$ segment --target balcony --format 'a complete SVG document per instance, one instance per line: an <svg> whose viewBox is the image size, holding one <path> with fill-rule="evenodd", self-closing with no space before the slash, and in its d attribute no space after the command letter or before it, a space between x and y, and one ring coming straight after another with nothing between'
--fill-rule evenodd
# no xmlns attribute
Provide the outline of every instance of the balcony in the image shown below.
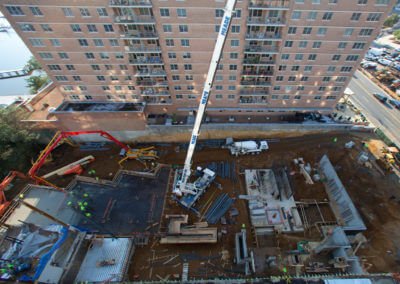
<svg viewBox="0 0 400 284"><path fill-rule="evenodd" d="M239 104L266 104L267 102L266 98L261 97L252 98L240 97L238 101Z"/></svg>
<svg viewBox="0 0 400 284"><path fill-rule="evenodd" d="M264 1L260 0L251 0L249 3L248 9L255 9L274 10L289 10L290 0L268 0Z"/></svg>
<svg viewBox="0 0 400 284"><path fill-rule="evenodd" d="M161 52L161 47L155 47L137 46L125 46L125 52L128 53L154 53Z"/></svg>
<svg viewBox="0 0 400 284"><path fill-rule="evenodd" d="M148 80L143 80L139 81L139 79L136 83L137 86L168 86L168 81L164 81Z"/></svg>
<svg viewBox="0 0 400 284"><path fill-rule="evenodd" d="M262 54L277 54L279 52L277 47L276 49L271 48L269 49L262 46L249 46L251 47L246 47L244 51L245 53Z"/></svg>
<svg viewBox="0 0 400 284"><path fill-rule="evenodd" d="M136 76L166 76L166 71L164 70L139 70L133 75Z"/></svg>
<svg viewBox="0 0 400 284"><path fill-rule="evenodd" d="M125 16L121 15L122 16L114 16L114 22L118 24L127 24L131 23L140 24L153 24L155 23L154 18L153 16L137 16L129 15Z"/></svg>
<svg viewBox="0 0 400 284"><path fill-rule="evenodd" d="M245 91L241 90L240 92L239 90L239 95L242 96L265 96L269 94L267 92L255 91Z"/></svg>
<svg viewBox="0 0 400 284"><path fill-rule="evenodd" d="M145 101L147 105L165 105L172 104L172 100L170 99L165 99L157 97L148 97L150 98L145 98L144 101Z"/></svg>
<svg viewBox="0 0 400 284"><path fill-rule="evenodd" d="M150 0L143 0L139 1L133 0L110 0L109 2L109 6L112 7L124 7L137 8L148 7L148 8L152 7L152 4Z"/></svg>
<svg viewBox="0 0 400 284"><path fill-rule="evenodd" d="M257 58L248 58L243 60L243 64L248 65L275 65L275 61L267 60L261 60Z"/></svg>
<svg viewBox="0 0 400 284"><path fill-rule="evenodd" d="M246 80L242 80L240 83L241 85L246 86L271 86L271 82L269 81L262 81Z"/></svg>
<svg viewBox="0 0 400 284"><path fill-rule="evenodd" d="M157 92L153 92L152 89L150 89L146 91L143 91L139 94L142 96L161 96L168 97L170 96L170 92L169 91Z"/></svg>
<svg viewBox="0 0 400 284"><path fill-rule="evenodd" d="M263 70L255 71L243 70L242 75L251 76L273 76L274 72L269 70Z"/></svg>
<svg viewBox="0 0 400 284"><path fill-rule="evenodd" d="M130 64L135 65L142 65L149 64L158 65L162 65L163 63L163 61L161 57L143 57L139 58L129 58L129 60Z"/></svg>
<svg viewBox="0 0 400 284"><path fill-rule="evenodd" d="M155 32L148 31L144 31L128 32L120 31L120 38L123 39L158 39L158 34L154 31Z"/></svg>
<svg viewBox="0 0 400 284"><path fill-rule="evenodd" d="M276 41L282 40L281 36L278 32L278 34L268 33L246 33L246 40L278 40Z"/></svg>
<svg viewBox="0 0 400 284"><path fill-rule="evenodd" d="M285 19L269 17L251 17L253 18L248 18L247 23L248 25L253 26L285 26Z"/></svg>

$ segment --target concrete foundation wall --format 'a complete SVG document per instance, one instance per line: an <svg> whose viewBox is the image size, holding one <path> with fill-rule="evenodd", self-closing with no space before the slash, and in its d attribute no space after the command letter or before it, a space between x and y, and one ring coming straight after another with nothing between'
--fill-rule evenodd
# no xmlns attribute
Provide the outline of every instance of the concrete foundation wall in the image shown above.
<svg viewBox="0 0 400 284"><path fill-rule="evenodd" d="M297 136L319 132L329 132L336 131L340 132L347 131L357 131L361 132L374 131L373 127L338 124L324 124L320 123L296 124L279 124L275 123L265 124L236 124L206 124L201 127L201 131L199 139L218 139L230 137L240 139L252 137L252 138L273 137L286 137ZM172 126L150 125L146 130L136 131L110 131L109 133L119 140L126 142L131 142L135 141L142 142L150 141L165 142L185 142L189 141L192 129L192 125L177 125ZM95 134L91 135L87 134L74 137L73 139L78 142L99 141L103 141L105 139Z"/></svg>

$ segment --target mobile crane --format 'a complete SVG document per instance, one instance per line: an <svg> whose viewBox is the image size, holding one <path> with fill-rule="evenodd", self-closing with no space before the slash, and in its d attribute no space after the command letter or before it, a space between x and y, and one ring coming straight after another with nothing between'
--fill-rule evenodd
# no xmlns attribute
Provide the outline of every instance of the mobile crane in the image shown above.
<svg viewBox="0 0 400 284"><path fill-rule="evenodd" d="M173 190L173 192L178 196L186 195L181 200L181 204L189 208L194 204L201 195L210 185L214 180L216 176L216 173L207 168L203 170L203 175L197 179L194 183L190 183L189 179L191 175L192 158L200 131L202 121L208 101L211 89L221 54L226 38L229 29L236 0L228 0L224 10L224 15L221 22L220 29L215 46L202 94L190 140L186 158L184 163L184 167L182 171L179 179L175 179Z"/></svg>

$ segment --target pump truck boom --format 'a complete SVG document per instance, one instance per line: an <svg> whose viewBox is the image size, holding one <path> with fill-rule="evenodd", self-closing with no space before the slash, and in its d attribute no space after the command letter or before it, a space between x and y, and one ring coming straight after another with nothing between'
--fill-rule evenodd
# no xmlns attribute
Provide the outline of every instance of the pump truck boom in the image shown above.
<svg viewBox="0 0 400 284"><path fill-rule="evenodd" d="M225 9L224 15L221 22L220 29L215 46L202 94L195 121L184 165L180 180L175 182L173 192L180 197L183 194L189 194L193 196L195 201L210 184L215 179L215 173L208 169L203 170L203 177L200 177L199 180L194 183L188 183L191 173L192 158L199 134L202 121L209 97L210 92L218 65L229 28L236 0L228 0ZM205 180L207 182L200 182ZM194 202L189 202L193 204Z"/></svg>

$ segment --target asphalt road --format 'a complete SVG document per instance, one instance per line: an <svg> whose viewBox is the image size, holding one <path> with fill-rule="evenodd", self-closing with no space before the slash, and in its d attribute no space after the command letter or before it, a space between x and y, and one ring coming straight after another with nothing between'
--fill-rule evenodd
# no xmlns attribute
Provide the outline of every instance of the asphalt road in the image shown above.
<svg viewBox="0 0 400 284"><path fill-rule="evenodd" d="M367 77L357 70L354 75L348 86L354 93L350 98L350 99L358 109L360 109L370 122L381 129L393 142L400 146L400 111L388 103L382 103L375 98L372 94L375 93L386 93L376 85Z"/></svg>

